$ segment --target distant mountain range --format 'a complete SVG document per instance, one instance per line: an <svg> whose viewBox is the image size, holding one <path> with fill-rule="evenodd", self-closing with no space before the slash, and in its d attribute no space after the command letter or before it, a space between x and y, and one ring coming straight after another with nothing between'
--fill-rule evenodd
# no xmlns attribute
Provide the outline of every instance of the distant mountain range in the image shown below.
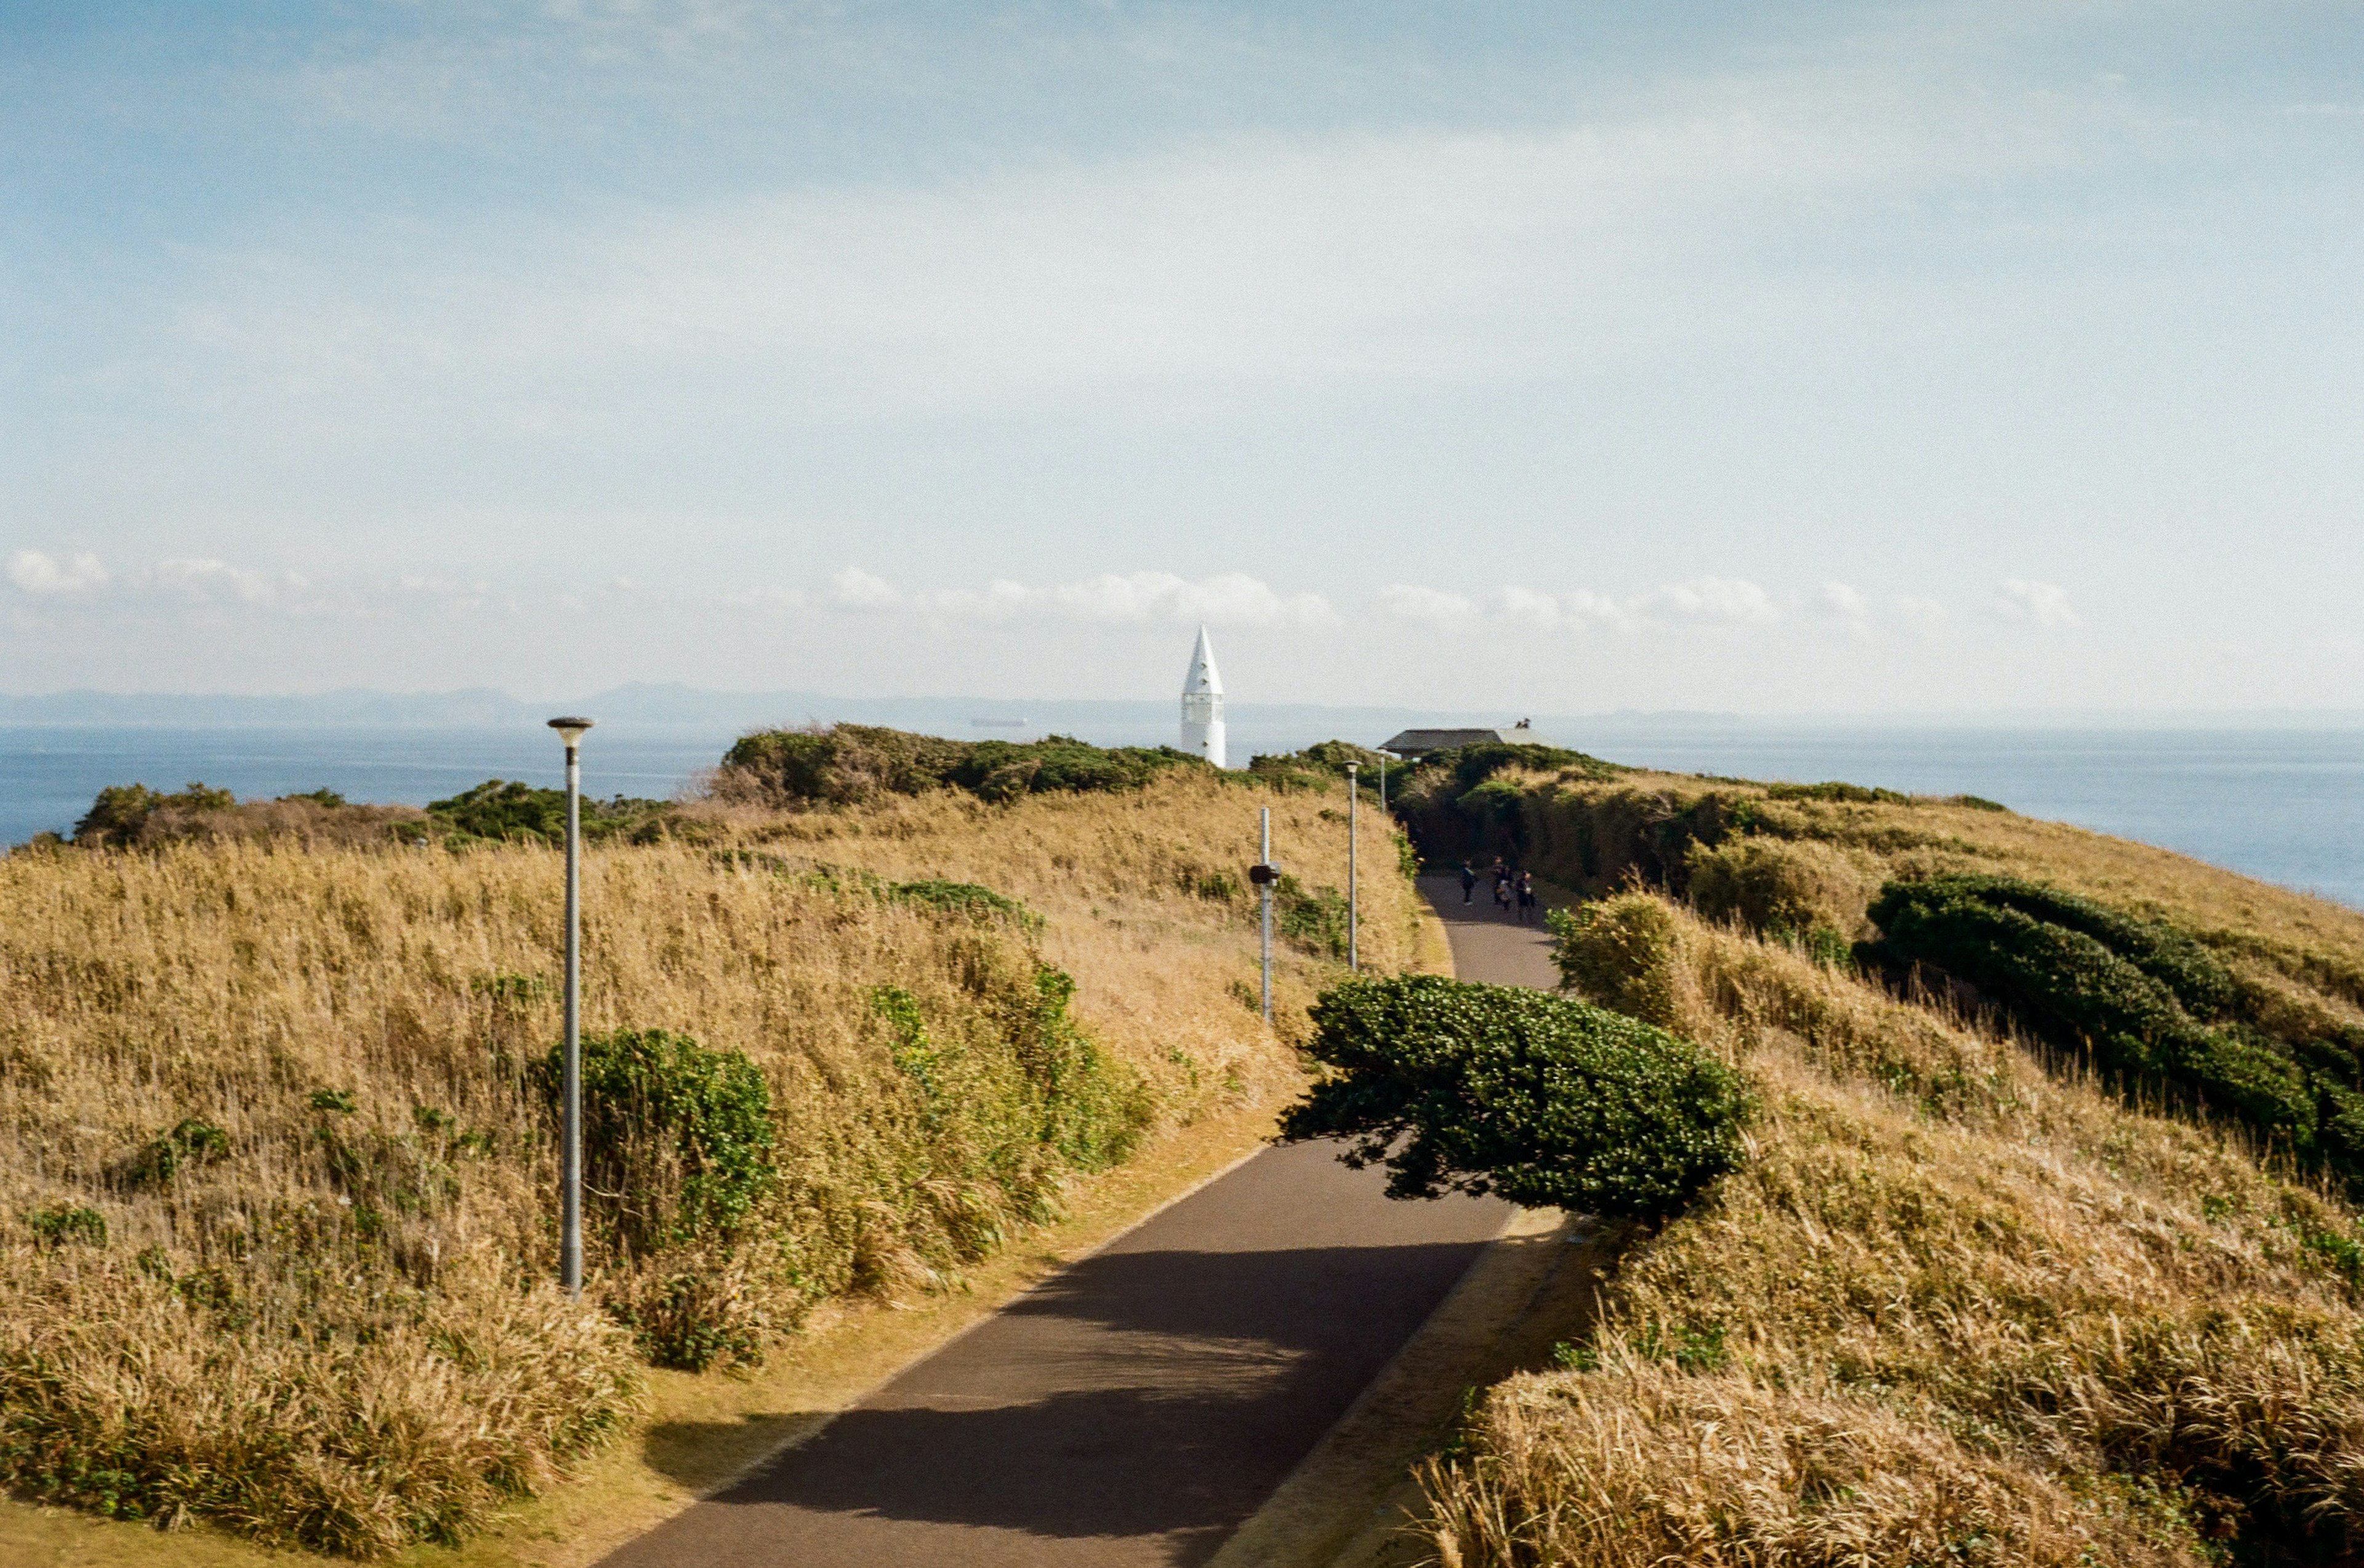
<svg viewBox="0 0 2364 1568"><path fill-rule="evenodd" d="M938 697L846 697L808 691L728 692L673 684L633 684L561 701L528 701L490 686L434 693L396 693L358 688L294 695L128 694L80 690L26 695L0 695L0 726L176 728L500 728L538 725L552 714L579 710L608 726L718 732L819 721L871 723L970 738L1065 732L1110 743L1170 741L1176 721L1176 701ZM1538 737L1580 746L1589 736L1701 728L1905 726L2032 728L2349 728L2364 723L2364 710L2281 710L2242 713L2024 710L1968 714L1757 716L1701 712L1533 713ZM1514 711L1233 702L1228 711L1235 740L1271 735L1335 736L1371 743L1404 727L1509 725L1524 715Z"/></svg>
<svg viewBox="0 0 2364 1568"><path fill-rule="evenodd" d="M1169 740L1176 723L1176 701L1002 699L923 696L853 698L811 692L724 692L675 684L636 684L558 701L528 701L491 687L438 693L392 693L360 688L296 695L118 694L84 690L0 697L0 726L187 728L498 728L539 725L552 714L580 711L604 726L712 731L840 721L878 724L973 738L1063 732L1132 740ZM1233 703L1229 711L1234 729L1311 731L1375 740L1413 725L1508 724L1517 716L1450 710Z"/></svg>

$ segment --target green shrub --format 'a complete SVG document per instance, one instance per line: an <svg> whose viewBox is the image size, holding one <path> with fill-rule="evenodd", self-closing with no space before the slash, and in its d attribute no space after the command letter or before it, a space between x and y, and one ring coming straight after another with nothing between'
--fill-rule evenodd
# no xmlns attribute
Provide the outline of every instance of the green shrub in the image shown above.
<svg viewBox="0 0 2364 1568"><path fill-rule="evenodd" d="M2229 1014L2237 995L2230 973L2191 938L2163 924L2140 920L2061 891L2009 877L1950 876L1889 884L1868 911L1883 935L1866 951L1890 963L1922 962L1972 984L2055 1046L2091 1052L2094 1064L2132 1086L2196 1096L2303 1160L2322 1160L2350 1178L2364 1176L2364 1147L2354 1140L2354 1055L2326 1044L2310 1065L2289 1046Z"/></svg>
<svg viewBox="0 0 2364 1568"><path fill-rule="evenodd" d="M429 803L429 822L443 831L447 840L563 844L565 822L565 791L494 778L452 797ZM605 800L585 797L578 802L578 822L585 840L597 841L635 833L669 815L673 808L663 801L619 796Z"/></svg>
<svg viewBox="0 0 2364 1568"><path fill-rule="evenodd" d="M222 1129L193 1116L181 1121L146 1144L132 1158L124 1171L125 1178L136 1184L162 1184L169 1182L184 1167L205 1163L228 1153L229 1138Z"/></svg>
<svg viewBox="0 0 2364 1568"><path fill-rule="evenodd" d="M1347 953L1349 917L1348 901L1339 890L1328 886L1310 891L1292 875L1284 873L1274 885L1275 930L1283 939L1317 956L1344 960Z"/></svg>
<svg viewBox="0 0 2364 1568"><path fill-rule="evenodd" d="M728 1243L775 1179L771 1091L760 1070L741 1051L707 1050L689 1037L653 1029L585 1036L582 1040L582 1139L586 1215L613 1251L629 1259L697 1242ZM534 1069L554 1118L563 1087L563 1047L554 1047Z"/></svg>
<svg viewBox="0 0 2364 1568"><path fill-rule="evenodd" d="M1315 1004L1312 1054L1333 1072L1285 1117L1282 1135L1290 1140L1341 1136L1354 1140L1347 1162L1387 1166L1391 1197L1432 1197L1445 1190L1500 1194L1514 1202L1613 1218L1657 1218L1680 1211L1710 1183L1740 1162L1740 1130L1753 1104L1739 1075L1700 1047L1632 1018L1523 988L1485 985L1421 975L1344 982Z"/></svg>
<svg viewBox="0 0 2364 1568"><path fill-rule="evenodd" d="M1857 804L1883 804L1912 805L1913 797L1893 790L1859 785L1840 781L1826 781L1815 784L1773 783L1764 786L1767 796L1773 799L1794 799Z"/></svg>
<svg viewBox="0 0 2364 1568"><path fill-rule="evenodd" d="M151 817L160 810L172 809L189 812L226 810L237 806L235 793L192 781L178 794L157 793L139 784L101 788L90 809L76 824L72 842L82 848L136 843Z"/></svg>
<svg viewBox="0 0 2364 1568"><path fill-rule="evenodd" d="M1076 984L1065 972L1048 964L1037 964L1031 994L1009 1025L1017 1057L1033 1085L1041 1110L1040 1140L1073 1167L1088 1172L1105 1168L1124 1159L1133 1149L1154 1116L1147 1090L1135 1074L1107 1056L1068 1016Z"/></svg>
<svg viewBox="0 0 2364 1568"><path fill-rule="evenodd" d="M1029 933L1041 930L1043 918L1021 902L978 884L931 879L890 884L885 893L888 900L977 920L1003 919Z"/></svg>
<svg viewBox="0 0 2364 1568"><path fill-rule="evenodd" d="M25 1217L38 1244L47 1249L69 1245L106 1246L108 1236L108 1226L104 1215L93 1207L59 1203L32 1212Z"/></svg>
<svg viewBox="0 0 2364 1568"><path fill-rule="evenodd" d="M841 724L803 729L761 731L743 737L726 752L716 790L726 797L749 797L781 805L846 805L953 787L995 804L1031 794L1136 790L1167 769L1207 764L1174 748L1100 748L1064 735L1031 742L962 741L871 726Z"/></svg>

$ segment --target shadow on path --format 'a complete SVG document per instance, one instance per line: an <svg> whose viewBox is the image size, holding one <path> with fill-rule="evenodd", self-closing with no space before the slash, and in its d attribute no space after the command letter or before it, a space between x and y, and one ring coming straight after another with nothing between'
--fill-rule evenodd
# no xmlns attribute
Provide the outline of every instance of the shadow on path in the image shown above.
<svg viewBox="0 0 2364 1568"><path fill-rule="evenodd" d="M1508 1206L1466 1199L1397 1205L1379 1195L1384 1173L1345 1171L1331 1144L1270 1150L1099 1253L1080 1262L886 1385L764 1467L608 1559L612 1568L898 1564L1197 1564L1257 1507L1443 1299L1506 1220Z"/></svg>

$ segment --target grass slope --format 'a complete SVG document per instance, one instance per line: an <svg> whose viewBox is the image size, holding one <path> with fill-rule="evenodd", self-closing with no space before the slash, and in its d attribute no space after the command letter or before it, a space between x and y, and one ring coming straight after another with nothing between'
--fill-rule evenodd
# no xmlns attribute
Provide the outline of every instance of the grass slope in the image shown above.
<svg viewBox="0 0 2364 1568"><path fill-rule="evenodd" d="M780 1170L739 1237L675 1239L656 1253L597 1247L591 1298L577 1307L549 1288L554 1150L530 1067L555 1036L559 857L538 845L368 849L267 839L169 844L150 852L32 851L0 865L0 1108L15 1155L0 1172L0 1463L17 1493L118 1516L217 1522L258 1539L368 1556L468 1535L646 1418L648 1380L631 1330L667 1312L725 1327L746 1356L777 1346L828 1301L938 1290L1059 1212L1062 1190L1123 1143L1074 1137L1074 1117L1098 1106L1145 1136L1216 1113L1273 1102L1299 1078L1287 1041L1332 961L1313 940L1287 952L1277 1033L1253 1013L1254 917L1236 873L1251 856L1255 806L1269 803L1293 871L1315 890L1344 881L1334 791L1265 795L1180 769L1125 795L1037 795L998 806L948 793L789 816L753 806L684 806L658 842L603 845L585 860L586 1029L665 1029L750 1061L769 1084ZM1365 868L1365 962L1407 963L1416 930L1408 888ZM1045 1053L1042 1010L1052 973L1075 1041Z"/></svg>
<svg viewBox="0 0 2364 1568"><path fill-rule="evenodd" d="M2353 1018L2364 916L2147 848L1974 805L1634 773L1498 773L1517 790L1511 804L1414 797L1412 821L1450 809L1457 828L1599 895L1560 928L1562 965L1578 994L1712 1047L1750 1077L1762 1099L1745 1162L1679 1218L1630 1236L1597 1333L1485 1397L1460 1448L1428 1470L1428 1539L1437 1562L1537 1565L2336 1562L2364 1543L2364 1238L2352 1200L2216 1106L2162 1101L2022 1034L1977 991L1857 969L1846 956L1879 887L1950 875L2039 882L2164 931L2148 953L2202 951L2262 1013L2323 1030Z"/></svg>

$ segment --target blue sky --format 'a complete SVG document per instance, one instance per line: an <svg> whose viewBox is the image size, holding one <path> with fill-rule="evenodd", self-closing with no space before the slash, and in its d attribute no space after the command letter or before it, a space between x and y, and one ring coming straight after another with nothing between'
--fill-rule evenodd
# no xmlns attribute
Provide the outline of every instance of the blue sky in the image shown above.
<svg viewBox="0 0 2364 1568"><path fill-rule="evenodd" d="M876 694L1150 696L1177 685L1194 623L1208 620L1237 696L1582 711L2357 707L2364 662L2354 591L2364 565L2364 6L2258 4L779 6L585 4L11 6L0 11L0 647L9 689L273 691L488 684L557 694L636 679Z"/></svg>

